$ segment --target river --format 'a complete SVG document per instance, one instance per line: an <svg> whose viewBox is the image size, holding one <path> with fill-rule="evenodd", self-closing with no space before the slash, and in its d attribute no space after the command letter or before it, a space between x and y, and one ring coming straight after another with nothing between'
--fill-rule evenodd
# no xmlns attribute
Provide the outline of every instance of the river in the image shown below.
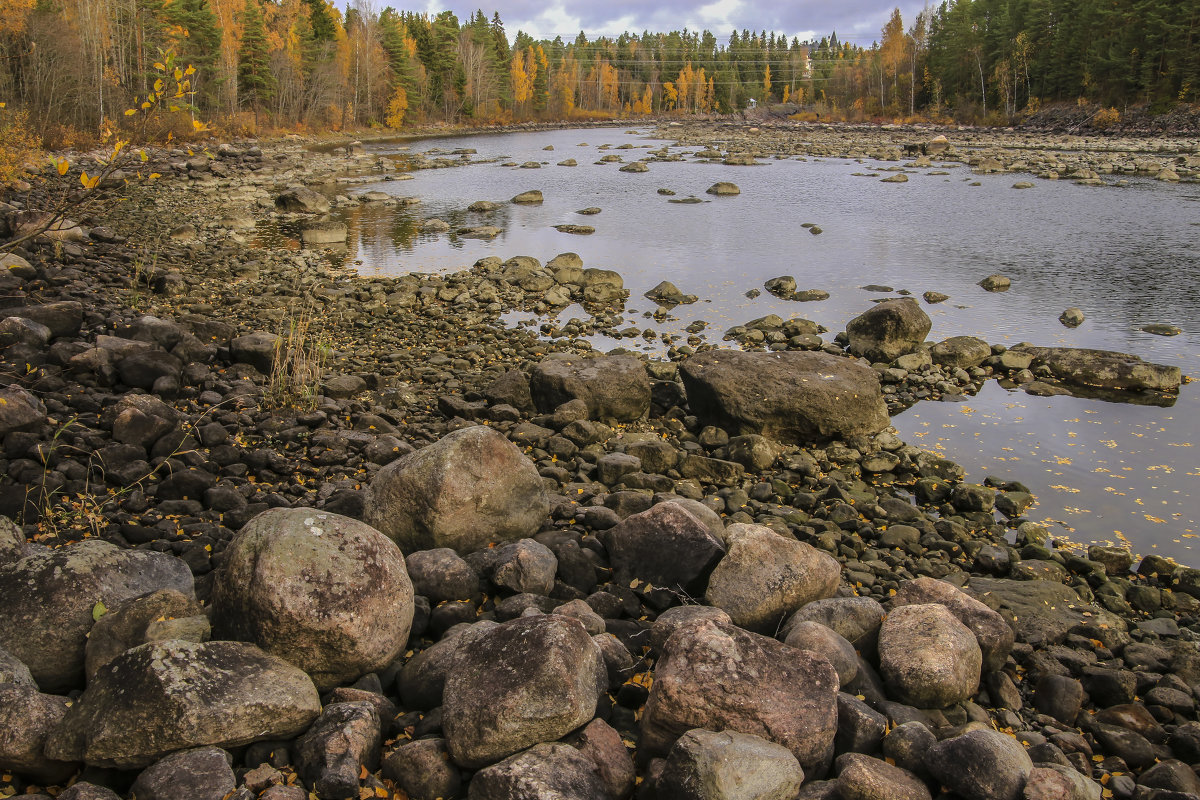
<svg viewBox="0 0 1200 800"><path fill-rule="evenodd" d="M354 192L376 190L420 200L409 207L350 206L344 215L352 230L347 258L364 275L457 271L486 256L532 255L544 262L564 251L577 252L587 266L618 270L631 292L625 315L628 324L679 335L694 319L708 322L707 341L719 342L726 327L768 314L806 317L828 327L827 341L876 299L932 290L951 296L943 304L921 304L933 321L930 341L966 334L1009 346L1022 342L1118 350L1182 368L1185 375L1200 376L1200 183L1168 184L1139 176L1097 187L1011 174L973 175L964 164L933 161L933 167L909 171L908 183L881 183L898 164L851 159L781 158L753 166L728 166L698 161L654 162L647 173L620 173L620 163L594 164L604 155L620 155L626 164L672 142L649 138L645 132L591 129L471 136L368 146L383 156L473 148L469 167L413 171L411 180L362 184ZM1074 542L1128 543L1139 553L1155 552L1191 564L1200 563L1200 405L1194 385L1187 386L1168 408L1065 397L1039 398L992 383L962 402L923 402L892 419L904 440L962 463L972 482L989 476L1026 483L1039 499L1027 516ZM794 275L800 288L827 290L829 300L803 303L745 294L776 275ZM431 216L462 224L494 224L504 231L492 241L417 232L417 222ZM644 292L665 278L700 300L656 320ZM504 201L530 188L545 193L541 206L503 204L487 218L465 210L475 200ZM597 338L595 346L662 350L660 341ZM1009 292L987 293L976 282L997 271L1013 279ZM711 197L704 192L715 181L734 181L742 191L737 197ZM1088 318L1078 328L1063 327L1057 317L1068 306L1080 307ZM1149 323L1169 323L1184 329L1178 337L1157 336L1138 330ZM551 226L566 223L595 226L590 236L561 233ZM659 189L704 200L694 204L673 203ZM576 305L557 315L560 321L589 315ZM1022 178L1034 181L1033 189L1012 188ZM585 206L602 209L593 216L578 215ZM671 147L671 153L692 153L696 148ZM513 165L540 161L539 170ZM530 322L529 313L508 320ZM803 223L820 226L816 236Z"/></svg>

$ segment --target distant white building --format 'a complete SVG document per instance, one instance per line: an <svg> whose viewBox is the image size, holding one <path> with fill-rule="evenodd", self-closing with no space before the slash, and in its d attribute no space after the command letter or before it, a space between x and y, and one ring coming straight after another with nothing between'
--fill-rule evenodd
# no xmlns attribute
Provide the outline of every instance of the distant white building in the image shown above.
<svg viewBox="0 0 1200 800"><path fill-rule="evenodd" d="M757 100L751 97L748 102L747 108L752 109L756 108L757 104Z"/></svg>

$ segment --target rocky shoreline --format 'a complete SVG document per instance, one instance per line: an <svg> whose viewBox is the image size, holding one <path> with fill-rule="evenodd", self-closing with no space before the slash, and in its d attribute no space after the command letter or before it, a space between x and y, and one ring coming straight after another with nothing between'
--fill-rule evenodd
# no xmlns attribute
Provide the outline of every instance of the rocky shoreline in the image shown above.
<svg viewBox="0 0 1200 800"><path fill-rule="evenodd" d="M887 412L928 397L967 393L993 377L1051 392L1099 382L1151 396L1178 390L1181 378L1120 357L999 348L965 336L927 347L928 320L914 299L880 302L828 341L807 321L762 318L727 332L740 349L670 341L667 359L592 352L578 329L548 340L498 322L508 309L543 310L578 301L615 320L627 293L618 273L584 266L577 256L492 258L453 274L361 279L296 243L254 247L252 228L267 215L297 223L352 199L305 191L377 173L455 165L466 153L396 164L353 147L321 153L290 142L161 154L163 182L134 192L52 241L35 242L5 262L0 512L15 521L0 532L0 791L64 798L266 797L551 798L1176 798L1199 796L1200 571L1119 548L1066 549L1021 515L1033 499L1020 484L966 484L959 466L899 441ZM1195 143L1161 142L1153 172L1144 145L1061 148L970 135L951 157L994 159L1006 170L1038 160L1049 174L1196 174ZM672 126L666 136L753 157L825 152L900 161L914 132L835 130L825 135ZM15 195L3 218L13 228L30 198Z"/></svg>

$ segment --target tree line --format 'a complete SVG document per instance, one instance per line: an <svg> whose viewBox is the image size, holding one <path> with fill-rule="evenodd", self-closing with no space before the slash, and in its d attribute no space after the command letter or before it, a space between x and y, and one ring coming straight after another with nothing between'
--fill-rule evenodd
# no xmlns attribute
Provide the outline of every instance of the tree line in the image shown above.
<svg viewBox="0 0 1200 800"><path fill-rule="evenodd" d="M889 119L928 116L1001 123L1047 102L1077 101L1121 108L1138 103L1159 110L1200 99L1200 3L1159 0L951 0L926 9L907 25L897 9L869 47L839 40L836 33L811 42L767 31L735 30L722 40L708 30L539 40L519 31L510 39L498 14L477 11L464 21L448 10L436 15L376 7L374 0L354 0L344 13L328 0L0 0L0 100L30 116L33 127L61 145L108 125L121 125L120 110L143 101L153 90L154 67L168 52L196 69L189 82L189 107L235 132L262 127L319 130L384 126L394 128L443 122L474 124L672 114L732 113L753 105L787 105L789 112L823 118Z"/></svg>

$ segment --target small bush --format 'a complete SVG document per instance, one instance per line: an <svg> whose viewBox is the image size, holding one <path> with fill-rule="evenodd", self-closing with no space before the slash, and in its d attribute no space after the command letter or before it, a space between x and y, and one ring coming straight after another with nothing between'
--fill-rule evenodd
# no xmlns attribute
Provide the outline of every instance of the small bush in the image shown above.
<svg viewBox="0 0 1200 800"><path fill-rule="evenodd" d="M40 151L40 138L32 132L29 126L28 115L23 111L10 111L5 108L0 108L0 183L8 183L21 178L28 174Z"/></svg>
<svg viewBox="0 0 1200 800"><path fill-rule="evenodd" d="M1121 117L1120 111L1113 107L1102 109L1096 112L1091 121L1091 128L1098 130L1106 130L1119 122Z"/></svg>

